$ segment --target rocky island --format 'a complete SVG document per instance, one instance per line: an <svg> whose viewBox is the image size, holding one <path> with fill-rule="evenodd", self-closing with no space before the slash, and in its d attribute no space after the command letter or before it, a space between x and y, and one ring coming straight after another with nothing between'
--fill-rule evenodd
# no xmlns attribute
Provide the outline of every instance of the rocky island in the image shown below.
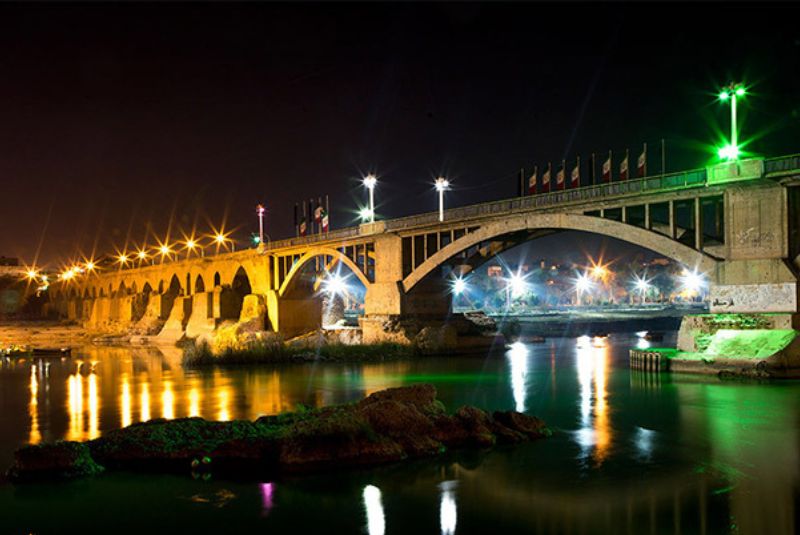
<svg viewBox="0 0 800 535"><path fill-rule="evenodd" d="M464 406L448 415L432 384L421 384L379 391L356 403L261 417L254 421L213 422L198 417L169 420L157 419L116 430L88 442L60 442L22 447L15 454L15 460L7 475L15 482L74 478L94 475L106 470L138 470L184 472L213 469L216 473L243 474L266 474L299 472L372 465L440 455L452 448L489 448L497 444L518 443L548 436L550 432L541 419L513 411L497 411L491 414L473 406Z"/></svg>

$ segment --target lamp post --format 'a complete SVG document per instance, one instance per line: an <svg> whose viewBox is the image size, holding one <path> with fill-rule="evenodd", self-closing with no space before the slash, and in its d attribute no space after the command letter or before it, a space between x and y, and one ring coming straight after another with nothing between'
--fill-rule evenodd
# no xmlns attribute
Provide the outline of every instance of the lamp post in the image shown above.
<svg viewBox="0 0 800 535"><path fill-rule="evenodd" d="M439 193L439 220L441 223L444 219L444 191L449 189L449 181L442 177L436 178L435 185L436 189Z"/></svg>
<svg viewBox="0 0 800 535"><path fill-rule="evenodd" d="M363 180L364 186L368 189L369 193L369 214L370 222L374 223L375 218L374 195L374 191L377 181L376 177L372 174L368 174Z"/></svg>
<svg viewBox="0 0 800 535"><path fill-rule="evenodd" d="M730 144L718 150L719 156L728 160L734 160L738 159L739 153L737 123L737 101L738 97L743 97L746 93L745 87L740 83L731 83L718 94L719 101L726 102L730 100L731 112L731 133Z"/></svg>
<svg viewBox="0 0 800 535"><path fill-rule="evenodd" d="M262 204L257 204L256 210L259 220L259 244L262 244L264 236L263 231L263 220L265 209Z"/></svg>

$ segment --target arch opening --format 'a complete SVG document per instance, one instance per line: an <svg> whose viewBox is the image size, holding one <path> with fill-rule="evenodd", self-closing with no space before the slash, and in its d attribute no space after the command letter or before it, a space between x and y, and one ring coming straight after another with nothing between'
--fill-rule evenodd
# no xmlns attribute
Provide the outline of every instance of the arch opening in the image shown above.
<svg viewBox="0 0 800 535"><path fill-rule="evenodd" d="M702 262L703 253L692 250L692 254L667 255L645 245L594 232L546 229L498 234L483 241L468 242L417 279L404 297L419 310L429 310L431 301L446 295L449 302L446 313L480 310L500 318L512 316L549 318L556 323L562 314L577 326L593 314L605 321L615 318L638 321L656 317L671 318L663 323L677 329L679 318L686 314L704 312L707 308L708 285L713 282L713 270L696 289L686 282L697 266L714 266L714 262ZM698 264L684 264L680 259L699 258Z"/></svg>
<svg viewBox="0 0 800 535"><path fill-rule="evenodd" d="M367 288L360 271L354 270L350 262L344 262L341 256L322 252L311 257L299 260L292 270L291 277L283 287L281 297L280 330L300 333L319 328L328 329L344 329L358 327L358 316L363 315Z"/></svg>

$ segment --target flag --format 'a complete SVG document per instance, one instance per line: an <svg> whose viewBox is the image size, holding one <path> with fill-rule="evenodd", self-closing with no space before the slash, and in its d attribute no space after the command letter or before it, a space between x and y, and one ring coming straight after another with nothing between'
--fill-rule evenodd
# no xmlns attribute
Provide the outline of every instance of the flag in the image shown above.
<svg viewBox="0 0 800 535"><path fill-rule="evenodd" d="M329 219L327 210L323 209L321 215L321 231L324 232L328 232L329 230Z"/></svg>
<svg viewBox="0 0 800 535"><path fill-rule="evenodd" d="M626 150L626 154L620 165L620 171L619 180L627 180L629 172L628 163L629 158Z"/></svg>
<svg viewBox="0 0 800 535"><path fill-rule="evenodd" d="M550 192L551 167L551 166L549 163L547 169L542 176L542 193L546 193Z"/></svg>
<svg viewBox="0 0 800 535"><path fill-rule="evenodd" d="M528 181L528 195L534 195L537 193L537 189L538 167L534 165L534 170L531 176Z"/></svg>
<svg viewBox="0 0 800 535"><path fill-rule="evenodd" d="M578 157L576 164L571 173L571 187L576 188L580 186L580 160Z"/></svg>
<svg viewBox="0 0 800 535"><path fill-rule="evenodd" d="M306 236L307 232L307 225L306 218L307 217L303 216L300 223L299 228L299 232L300 236Z"/></svg>
<svg viewBox="0 0 800 535"><path fill-rule="evenodd" d="M556 188L559 190L563 190L565 186L565 162L562 160L562 164L557 174L556 183Z"/></svg>
<svg viewBox="0 0 800 535"><path fill-rule="evenodd" d="M637 162L637 177L642 177L646 176L646 169L647 165L646 158L646 144L644 144L643 151L639 156Z"/></svg>
<svg viewBox="0 0 800 535"><path fill-rule="evenodd" d="M605 183L611 182L612 174L612 155L610 150L609 155L607 160L603 162L602 169L602 182Z"/></svg>
<svg viewBox="0 0 800 535"><path fill-rule="evenodd" d="M318 202L317 206L314 212L314 216L315 222L319 225L320 225L322 220L322 216L324 211L321 198L318 201Z"/></svg>

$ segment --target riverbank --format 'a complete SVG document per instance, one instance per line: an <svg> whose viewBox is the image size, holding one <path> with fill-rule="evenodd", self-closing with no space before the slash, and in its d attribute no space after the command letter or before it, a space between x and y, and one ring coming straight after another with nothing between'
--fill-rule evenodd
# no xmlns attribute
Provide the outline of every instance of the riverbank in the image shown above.
<svg viewBox="0 0 800 535"><path fill-rule="evenodd" d="M14 463L8 473L9 478L18 482L74 478L95 475L107 470L139 470L191 472L202 471L255 475L313 471L382 464L412 459L438 456L452 448L490 448L497 444L512 444L549 436L550 432L540 419L514 411L496 411L492 414L472 406L463 406L449 415L437 397L436 388L428 383L378 391L356 403L297 411L245 421L212 422L200 418L160 419L132 425L87 442L67 441L24 447L16 451Z"/></svg>
<svg viewBox="0 0 800 535"><path fill-rule="evenodd" d="M0 323L0 347L17 346L35 348L68 348L87 344L91 342L91 335L81 326L73 323L43 320L31 321L8 321Z"/></svg>

